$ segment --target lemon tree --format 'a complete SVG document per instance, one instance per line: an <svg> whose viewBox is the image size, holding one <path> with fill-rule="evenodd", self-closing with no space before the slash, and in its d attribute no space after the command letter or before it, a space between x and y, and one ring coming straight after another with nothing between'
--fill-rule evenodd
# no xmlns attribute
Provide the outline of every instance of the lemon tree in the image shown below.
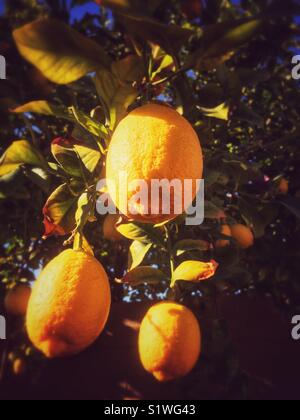
<svg viewBox="0 0 300 420"><path fill-rule="evenodd" d="M111 293L116 301L167 300L205 313L204 297L208 308L214 308L215 322L208 339L213 348L222 348L229 372L226 383L234 384L240 372L232 362L232 351L226 340L226 329L219 315L217 304L219 297L228 294L256 292L273 297L276 304L286 311L298 309L300 295L298 285L299 261L298 248L300 207L299 196L299 83L292 78L291 57L298 44L296 18L300 11L296 1L245 2L225 1L195 2L191 0L150 1L114 0L98 1L96 14L87 14L78 20L72 18L72 7L86 2L73 0L72 5L56 6L48 0L42 5L34 1L24 9L6 1L6 15L1 18L1 31L0 54L7 56L9 80L4 82L0 98L1 143L0 176L0 274L3 309L6 293L18 285L35 281L39 270L67 248L100 261L109 275ZM139 170L129 173L148 180L158 174L168 179L173 172L180 178L204 176L205 184L204 223L193 227L185 225L186 214L146 221L126 213L112 222L110 239L104 232L106 218L97 211L98 199L108 191L97 187L108 170L112 176L133 162ZM99 326L79 344L62 331L63 338L56 349L50 337L43 343L33 321L30 335L36 347L48 354L73 353L84 348L99 335ZM206 362L211 363L213 372L221 358L212 351ZM153 117L154 113L168 116L169 126ZM88 283L81 296L90 297ZM19 330L17 341L26 340Z"/></svg>

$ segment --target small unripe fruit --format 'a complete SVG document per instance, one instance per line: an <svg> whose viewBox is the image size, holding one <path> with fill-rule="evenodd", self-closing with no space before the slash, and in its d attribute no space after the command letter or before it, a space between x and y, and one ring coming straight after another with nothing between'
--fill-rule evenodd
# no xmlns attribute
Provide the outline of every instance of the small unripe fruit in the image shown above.
<svg viewBox="0 0 300 420"><path fill-rule="evenodd" d="M247 249L253 246L254 242L254 236L250 228L244 225L240 224L236 224L236 225L231 226L231 230L232 236L238 243L241 249Z"/></svg>
<svg viewBox="0 0 300 420"><path fill-rule="evenodd" d="M109 215L105 218L103 226L103 236L104 238L113 242L119 242L125 239L124 238L121 234L120 234L116 228L116 224L120 218L119 215Z"/></svg>
<svg viewBox="0 0 300 420"><path fill-rule="evenodd" d="M279 185L278 189L279 193L284 195L288 194L289 190L289 182L284 178L282 178Z"/></svg>
<svg viewBox="0 0 300 420"><path fill-rule="evenodd" d="M228 225L223 225L221 228L221 229L220 233L225 236L231 237L232 236L230 226ZM218 248L222 248L226 247L230 245L230 241L229 240L221 239L216 242L216 247Z"/></svg>

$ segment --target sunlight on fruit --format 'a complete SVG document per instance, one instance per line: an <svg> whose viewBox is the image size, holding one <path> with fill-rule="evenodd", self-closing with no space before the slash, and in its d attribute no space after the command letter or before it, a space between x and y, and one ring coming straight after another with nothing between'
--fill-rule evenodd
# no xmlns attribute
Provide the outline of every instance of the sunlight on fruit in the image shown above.
<svg viewBox="0 0 300 420"><path fill-rule="evenodd" d="M133 181L142 180L147 183L150 191L151 180L166 180L170 181L179 180L183 184L184 180L192 180L193 182L190 189L183 190L190 198L189 207L196 194L196 180L201 180L203 166L201 149L197 135L190 123L173 110L168 107L154 104L150 104L136 109L123 119L114 133L109 147L106 165L107 169L108 190L111 197L116 200L115 204L122 213L134 220L146 223L160 223L176 217L174 201L177 193L172 190L169 214L163 214L162 196L155 204L157 211L153 214L154 210L151 206L151 197L149 192L149 199L148 208L140 207L135 207L136 215L128 209L127 203L139 190L130 191L130 186ZM124 176L128 177L125 185L129 189L128 196L122 197ZM179 203L184 204L182 196Z"/></svg>
<svg viewBox="0 0 300 420"><path fill-rule="evenodd" d="M143 414L156 415L168 414L201 416L201 406L193 401L216 400L300 400L298 345L300 338L300 294L299 279L300 203L300 128L299 85L300 75L299 36L300 8L297 0L91 0L0 0L0 400L104 400L104 414L138 417L140 400L153 401ZM139 403L119 404L114 401L134 401ZM180 404L163 404L175 400Z"/></svg>
<svg viewBox="0 0 300 420"><path fill-rule="evenodd" d="M29 303L26 322L28 334L33 344L49 358L60 357L77 354L87 348L98 338L106 323L110 309L111 297L109 284L107 276L101 264L91 256L79 251L67 250L58 256L46 266L35 283Z"/></svg>
<svg viewBox="0 0 300 420"><path fill-rule="evenodd" d="M201 334L199 325L197 320L191 311L187 308L179 304L165 302L153 306L148 312L142 322L139 335L139 352L142 364L146 370L152 374L158 381L165 382L184 376L192 370L196 363L199 357L201 349Z"/></svg>

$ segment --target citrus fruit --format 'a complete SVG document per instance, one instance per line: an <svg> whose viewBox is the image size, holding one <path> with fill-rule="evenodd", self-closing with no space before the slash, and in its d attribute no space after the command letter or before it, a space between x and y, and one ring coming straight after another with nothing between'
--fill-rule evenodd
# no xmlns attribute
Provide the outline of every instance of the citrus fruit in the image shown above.
<svg viewBox="0 0 300 420"><path fill-rule="evenodd" d="M119 219L119 215L110 215L110 214L105 218L103 226L103 234L104 238L113 242L118 242L124 240L124 237L120 234L116 228L116 224Z"/></svg>
<svg viewBox="0 0 300 420"><path fill-rule="evenodd" d="M225 236L231 237L232 236L230 226L228 225L224 225L221 227L220 234L221 234ZM216 242L216 247L219 248L223 248L230 245L230 241L229 240L221 239Z"/></svg>
<svg viewBox="0 0 300 420"><path fill-rule="evenodd" d="M196 181L202 179L203 167L202 152L198 136L189 122L173 109L159 104L149 104L136 109L121 121L114 133L110 144L106 163L108 191L117 208L128 218L145 223L160 223L170 220L183 213L185 209L190 206L197 193ZM168 194L163 193L161 187L155 192L151 185L153 181L166 182L170 183L176 181L175 185ZM143 195L141 201L136 198L141 192L143 187ZM187 198L183 200L185 193Z"/></svg>
<svg viewBox="0 0 300 420"><path fill-rule="evenodd" d="M11 315L18 316L25 316L27 309L28 303L31 293L31 288L26 285L19 285L14 288L8 291L5 298L4 302L4 306L7 313Z"/></svg>
<svg viewBox="0 0 300 420"><path fill-rule="evenodd" d="M29 302L27 314L27 328L28 334L34 346L42 352L47 358L61 357L76 354L87 348L95 341L102 331L106 323L109 313L111 301L110 287L107 275L102 266L94 257L82 251L66 250L51 261L42 272L34 285L32 295Z"/></svg>
<svg viewBox="0 0 300 420"><path fill-rule="evenodd" d="M240 224L236 224L236 225L231 226L231 233L233 238L238 242L239 246L243 249L247 249L254 245L254 236L250 228L244 225Z"/></svg>
<svg viewBox="0 0 300 420"><path fill-rule="evenodd" d="M152 306L141 323L139 337L139 351L141 362L145 369L155 377L158 381L165 382L184 376L192 370L196 363L199 357L201 349L201 333L199 324L193 313L187 307L174 303L165 302Z"/></svg>
<svg viewBox="0 0 300 420"><path fill-rule="evenodd" d="M282 178L284 179L281 179L278 189L279 193L284 195L288 194L289 190L289 183L286 179Z"/></svg>

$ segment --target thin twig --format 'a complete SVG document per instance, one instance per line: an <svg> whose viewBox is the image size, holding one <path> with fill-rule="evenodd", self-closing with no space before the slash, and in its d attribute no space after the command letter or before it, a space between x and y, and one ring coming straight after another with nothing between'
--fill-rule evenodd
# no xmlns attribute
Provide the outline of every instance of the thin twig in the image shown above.
<svg viewBox="0 0 300 420"><path fill-rule="evenodd" d="M23 114L23 119L27 129L28 129L28 130L30 134L32 139L32 143L36 146L38 146L38 142L35 134L32 128L32 126L28 120L28 118L24 115Z"/></svg>
<svg viewBox="0 0 300 420"><path fill-rule="evenodd" d="M170 266L171 276L172 278L175 270L175 260L172 247L172 243L170 234L169 230L167 226L164 226L166 236L167 244L167 248L170 258Z"/></svg>

